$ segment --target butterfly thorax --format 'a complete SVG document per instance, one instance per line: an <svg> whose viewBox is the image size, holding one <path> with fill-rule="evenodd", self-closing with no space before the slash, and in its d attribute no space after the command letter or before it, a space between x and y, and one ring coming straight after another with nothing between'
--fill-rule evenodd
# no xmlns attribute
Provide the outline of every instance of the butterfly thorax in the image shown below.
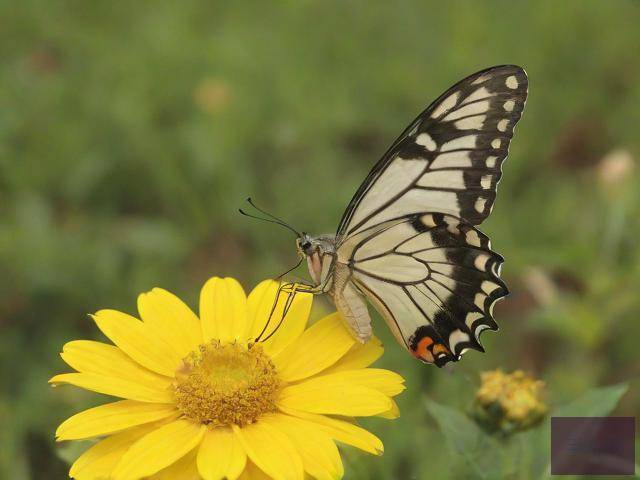
<svg viewBox="0 0 640 480"><path fill-rule="evenodd" d="M331 235L327 235L311 236L304 233L296 241L298 252L306 258L309 271L315 285L322 286L322 291L326 291L331 288L331 283L328 279L333 265L336 254L335 236Z"/></svg>
<svg viewBox="0 0 640 480"><path fill-rule="evenodd" d="M366 342L372 336L371 322L365 302L355 286L350 283L351 273L347 265L338 261L338 246L337 237L333 235L324 235L312 237L304 233L297 241L298 252L306 258L309 271L315 285L319 291L327 293L334 303L347 327L355 338L362 343Z"/></svg>

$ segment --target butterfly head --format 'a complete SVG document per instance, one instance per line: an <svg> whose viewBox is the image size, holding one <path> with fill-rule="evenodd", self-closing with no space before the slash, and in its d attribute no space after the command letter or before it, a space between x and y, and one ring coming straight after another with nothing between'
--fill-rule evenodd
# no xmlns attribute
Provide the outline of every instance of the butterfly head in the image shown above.
<svg viewBox="0 0 640 480"><path fill-rule="evenodd" d="M329 267L335 251L335 242L331 236L327 235L323 235L314 237L302 232L300 236L296 239L296 245L298 253L302 258L306 258L310 273L316 285L322 283L329 271Z"/></svg>
<svg viewBox="0 0 640 480"><path fill-rule="evenodd" d="M303 231L302 233L296 240L296 247L299 254L306 257L311 256L317 249L316 243L312 237Z"/></svg>
<svg viewBox="0 0 640 480"><path fill-rule="evenodd" d="M335 251L335 241L333 236L329 235L312 236L304 232L302 232L296 239L296 247L298 252L301 256L308 257L318 255L321 257L327 254L333 254Z"/></svg>

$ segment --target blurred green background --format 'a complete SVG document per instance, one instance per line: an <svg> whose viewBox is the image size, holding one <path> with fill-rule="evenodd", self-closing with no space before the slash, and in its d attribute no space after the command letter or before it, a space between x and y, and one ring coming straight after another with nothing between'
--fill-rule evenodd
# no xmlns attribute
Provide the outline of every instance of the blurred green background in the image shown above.
<svg viewBox="0 0 640 480"><path fill-rule="evenodd" d="M640 136L640 3L635 1L493 2L244 1L60 2L2 2L0 9L0 405L0 479L66 478L66 458L78 454L53 442L54 428L66 417L105 398L71 388L49 389L47 378L67 369L57 355L64 342L78 338L100 338L87 314L108 306L134 313L136 294L159 285L171 290L194 305L200 286L211 275L237 276L248 289L259 280L279 274L296 260L293 239L287 231L241 217L237 212L247 194L303 231L332 232L357 186L388 145L427 104L457 80L490 64L522 64L530 76L530 98L511 149L493 215L482 227L506 259L503 274L513 293L494 312L502 331L484 336L486 354L471 352L454 368L441 370L420 365L396 345L381 321L374 326L388 349L380 364L406 376L408 389L399 399L402 417L393 423L379 418L365 423L386 443L385 456L376 459L345 448L346 479L469 478L469 472L459 457L450 454L436 423L425 407L425 398L465 411L472 403L481 370L521 368L547 382L549 405L565 403L597 386L631 382L615 413L635 416L640 410L640 245ZM532 478L531 473L517 468L511 478ZM318 299L318 311L330 308Z"/></svg>

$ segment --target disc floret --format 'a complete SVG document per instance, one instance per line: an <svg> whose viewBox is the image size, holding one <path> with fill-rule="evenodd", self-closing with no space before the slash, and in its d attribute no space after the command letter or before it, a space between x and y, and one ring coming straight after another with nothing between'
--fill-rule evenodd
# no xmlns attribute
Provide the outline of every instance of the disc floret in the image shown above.
<svg viewBox="0 0 640 480"><path fill-rule="evenodd" d="M242 426L253 423L263 414L276 411L276 402L280 384L275 366L264 352L259 344L249 345L238 343L222 344L218 341L211 341L187 356L176 373L176 380L173 386L177 406L184 416L203 424L214 426L237 425Z"/></svg>

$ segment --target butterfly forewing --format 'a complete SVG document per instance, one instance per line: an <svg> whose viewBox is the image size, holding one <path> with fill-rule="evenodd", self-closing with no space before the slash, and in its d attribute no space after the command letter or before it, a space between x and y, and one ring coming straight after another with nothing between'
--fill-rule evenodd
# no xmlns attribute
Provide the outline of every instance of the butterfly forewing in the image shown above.
<svg viewBox="0 0 640 480"><path fill-rule="evenodd" d="M499 66L477 73L461 81L442 95L410 125L378 163L356 193L343 217L338 230L338 237L344 238L393 218L408 214L428 211L446 213L462 218L474 225L480 224L490 213L495 199L496 187L501 175L501 165L506 157L515 125L520 118L526 100L528 85L526 74L519 66Z"/></svg>
<svg viewBox="0 0 640 480"><path fill-rule="evenodd" d="M499 66L479 72L463 80L443 94L410 125L373 169L356 193L342 219L337 233L338 261L351 266L354 283L372 302L385 318L395 335L418 358L440 366L459 357L468 348L480 350L479 335L485 329L498 329L492 315L493 303L507 294L507 288L499 277L502 258L490 249L489 239L476 228L491 212L501 174L501 165L507 155L515 125L520 118L526 100L528 84L525 72L518 66Z"/></svg>

